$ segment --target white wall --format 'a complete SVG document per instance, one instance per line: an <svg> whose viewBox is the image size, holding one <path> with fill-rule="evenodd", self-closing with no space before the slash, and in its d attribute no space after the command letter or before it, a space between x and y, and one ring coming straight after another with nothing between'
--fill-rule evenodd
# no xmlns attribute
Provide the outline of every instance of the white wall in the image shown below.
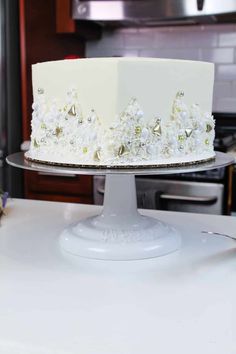
<svg viewBox="0 0 236 354"><path fill-rule="evenodd" d="M216 73L215 82L213 111L236 112L236 25L230 25L217 25L186 27L150 28L132 29L121 29L113 31L104 31L102 39L98 41L87 42L86 57L121 56L135 56L169 58L212 61L216 64L215 69Z"/></svg>

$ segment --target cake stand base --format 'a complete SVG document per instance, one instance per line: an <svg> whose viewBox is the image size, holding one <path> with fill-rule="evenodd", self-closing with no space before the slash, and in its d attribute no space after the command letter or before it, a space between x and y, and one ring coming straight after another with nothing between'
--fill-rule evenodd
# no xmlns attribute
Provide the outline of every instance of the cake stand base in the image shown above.
<svg viewBox="0 0 236 354"><path fill-rule="evenodd" d="M179 233L176 229L169 225L150 217L140 215L137 210L135 179L134 175L115 174L117 175L107 175L105 188L104 205L101 215L91 217L71 226L64 230L60 236L60 245L66 251L72 254L88 258L108 260L133 260L149 258L160 256L173 252L180 248L181 244L181 238Z"/></svg>

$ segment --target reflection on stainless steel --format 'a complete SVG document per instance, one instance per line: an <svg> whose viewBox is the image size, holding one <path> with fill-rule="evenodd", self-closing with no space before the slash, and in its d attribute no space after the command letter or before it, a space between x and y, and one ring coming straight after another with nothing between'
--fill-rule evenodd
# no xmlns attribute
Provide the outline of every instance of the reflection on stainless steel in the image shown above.
<svg viewBox="0 0 236 354"><path fill-rule="evenodd" d="M207 183L188 181L171 180L170 177L166 178L158 178L155 176L141 177L143 176L136 176L137 201L138 207L144 209L155 209L176 211L198 213L218 214L218 215L223 213L223 208L224 186L219 183ZM95 176L93 180L94 203L99 205L103 204L105 180L105 176Z"/></svg>
<svg viewBox="0 0 236 354"><path fill-rule="evenodd" d="M233 240L236 241L236 238L227 234L216 232L212 231L208 231L204 230L202 231L201 232L201 233L206 234L220 236L228 238Z"/></svg>
<svg viewBox="0 0 236 354"><path fill-rule="evenodd" d="M225 18L226 15L231 16L236 14L236 0L157 0L126 0L120 1L108 0L104 1L100 0L93 1L89 0L72 0L72 13L74 19L106 22L118 21L127 24L129 23L134 24L155 25L167 23L170 21L185 23L186 21L190 21L190 23L200 23L204 18L204 22L215 22L221 20L216 16L224 16L224 20L228 22L231 18Z"/></svg>
<svg viewBox="0 0 236 354"><path fill-rule="evenodd" d="M144 168L126 168L128 169L120 168L108 168L70 167L56 166L47 164L32 162L24 158L24 152L20 152L11 155L6 158L7 162L12 166L28 170L31 170L40 172L57 173L61 173L83 175L95 175L118 174L151 175L152 174L157 175L161 175L181 173L185 173L197 171L201 171L214 169L230 165L234 163L234 159L228 154L216 152L216 156L214 160L207 162L194 165L175 167Z"/></svg>

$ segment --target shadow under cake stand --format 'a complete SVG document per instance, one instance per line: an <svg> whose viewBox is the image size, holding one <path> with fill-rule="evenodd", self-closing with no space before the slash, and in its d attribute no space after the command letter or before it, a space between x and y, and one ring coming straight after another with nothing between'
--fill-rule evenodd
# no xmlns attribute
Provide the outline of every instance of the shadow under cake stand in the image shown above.
<svg viewBox="0 0 236 354"><path fill-rule="evenodd" d="M34 171L58 174L85 175L106 175L105 192L103 210L101 214L80 221L64 229L59 238L59 242L62 249L72 254L89 258L108 260L133 260L149 258L160 256L176 251L181 247L181 236L178 230L172 226L162 222L155 218L141 215L137 209L137 205L135 179L135 175L164 175L202 171L224 167L233 163L234 159L229 155L217 151L215 159L207 162L192 165L176 167L134 168L111 168L69 167L39 163L28 160L24 158L24 153L19 152L11 155L6 158L9 165L20 168Z"/></svg>

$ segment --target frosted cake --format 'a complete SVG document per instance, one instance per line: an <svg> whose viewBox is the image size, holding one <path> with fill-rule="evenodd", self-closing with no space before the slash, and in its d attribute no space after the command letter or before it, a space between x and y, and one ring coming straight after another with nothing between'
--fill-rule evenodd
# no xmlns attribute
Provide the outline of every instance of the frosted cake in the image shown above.
<svg viewBox="0 0 236 354"><path fill-rule="evenodd" d="M179 60L142 58L99 58L55 61L36 64L32 66L33 98L32 129L30 150L26 153L26 157L33 160L54 164L104 166L160 166L186 164L204 161L214 158L213 142L214 138L214 120L212 116L212 99L214 75L214 67L212 63Z"/></svg>

